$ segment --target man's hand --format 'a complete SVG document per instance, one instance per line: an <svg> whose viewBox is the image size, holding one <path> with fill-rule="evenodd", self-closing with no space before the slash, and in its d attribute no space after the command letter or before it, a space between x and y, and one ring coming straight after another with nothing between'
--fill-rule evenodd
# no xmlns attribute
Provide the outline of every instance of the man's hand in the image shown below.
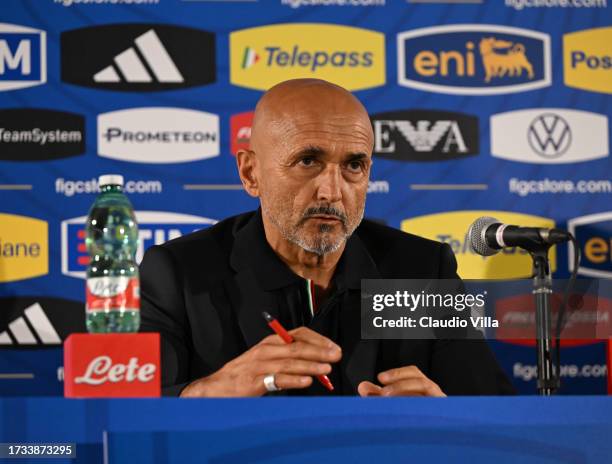
<svg viewBox="0 0 612 464"><path fill-rule="evenodd" d="M295 341L288 345L277 335L270 335L241 355L233 359L212 375L197 380L188 385L181 393L180 397L237 397L260 396L267 392L263 380L266 375L275 374L275 383L279 389L301 389L311 385L314 376L331 372L331 364L339 361L342 355L340 347L329 339L305 327L300 327L289 332Z"/></svg>
<svg viewBox="0 0 612 464"><path fill-rule="evenodd" d="M380 386L368 381L364 381L359 384L358 389L360 396L421 396L446 397L437 384L428 378L415 366L407 366L382 372L378 375L378 379L383 386Z"/></svg>

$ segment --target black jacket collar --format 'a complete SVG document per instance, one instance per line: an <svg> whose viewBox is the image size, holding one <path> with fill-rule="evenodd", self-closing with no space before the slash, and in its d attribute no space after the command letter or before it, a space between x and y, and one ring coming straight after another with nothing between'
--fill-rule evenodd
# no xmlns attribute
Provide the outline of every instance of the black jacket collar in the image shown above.
<svg viewBox="0 0 612 464"><path fill-rule="evenodd" d="M233 247L230 258L230 264L235 271L239 272L248 267L255 271L255 276L262 290L268 291L277 289L294 284L303 279L292 271L274 252L266 240L261 213L261 209L258 209L247 223L236 233ZM361 279L370 279L381 278L375 263L356 232L348 240L341 258L336 269L335 278L339 290L346 289L359 290L361 283Z"/></svg>

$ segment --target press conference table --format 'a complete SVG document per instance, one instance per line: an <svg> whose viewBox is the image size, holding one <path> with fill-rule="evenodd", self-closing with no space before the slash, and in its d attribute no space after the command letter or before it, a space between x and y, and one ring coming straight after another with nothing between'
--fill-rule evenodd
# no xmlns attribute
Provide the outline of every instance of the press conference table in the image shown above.
<svg viewBox="0 0 612 464"><path fill-rule="evenodd" d="M272 398L250 399L139 399L71 400L60 398L0 398L0 443L76 442L77 458L72 460L18 459L9 462L156 463L243 463L247 462L336 463L434 462L505 463L612 463L612 397L541 397L377 398Z"/></svg>

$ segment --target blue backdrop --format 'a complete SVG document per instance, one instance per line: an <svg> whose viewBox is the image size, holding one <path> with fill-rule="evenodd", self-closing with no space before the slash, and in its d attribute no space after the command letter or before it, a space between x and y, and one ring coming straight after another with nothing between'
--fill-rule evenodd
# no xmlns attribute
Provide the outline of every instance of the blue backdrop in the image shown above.
<svg viewBox="0 0 612 464"><path fill-rule="evenodd" d="M583 254L582 275L612 278L612 164L609 157L612 51L612 16L605 0L496 1L356 0L299 1L95 0L3 0L0 4L0 360L0 394L62 394L60 340L72 331L83 330L84 270L87 262L81 226L95 195L99 173L123 173L128 194L137 211L143 248L209 225L215 221L258 206L240 188L233 152L248 140L251 111L264 90L276 82L298 76L326 78L353 90L371 113L376 136L375 157L365 215L389 225L452 243L463 278L521 278L530 275L529 259L516 250L483 261L464 247L466 228L473 219L488 212L507 222L568 228L579 237ZM606 388L605 345L600 341L563 349L563 393L604 393ZM535 352L533 347L495 342L495 354L522 393L535 393ZM568 276L568 248L558 247L552 260L556 278Z"/></svg>

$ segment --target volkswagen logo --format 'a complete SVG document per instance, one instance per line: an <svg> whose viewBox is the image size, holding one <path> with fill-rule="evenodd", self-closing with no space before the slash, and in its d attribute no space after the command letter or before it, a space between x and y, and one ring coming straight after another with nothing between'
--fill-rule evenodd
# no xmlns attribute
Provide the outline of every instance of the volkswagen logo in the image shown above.
<svg viewBox="0 0 612 464"><path fill-rule="evenodd" d="M572 136L570 128L565 119L553 113L544 113L533 120L530 125L528 131L528 140L530 145L534 152L543 157L548 158L555 158L561 156L567 151L571 144Z"/></svg>

